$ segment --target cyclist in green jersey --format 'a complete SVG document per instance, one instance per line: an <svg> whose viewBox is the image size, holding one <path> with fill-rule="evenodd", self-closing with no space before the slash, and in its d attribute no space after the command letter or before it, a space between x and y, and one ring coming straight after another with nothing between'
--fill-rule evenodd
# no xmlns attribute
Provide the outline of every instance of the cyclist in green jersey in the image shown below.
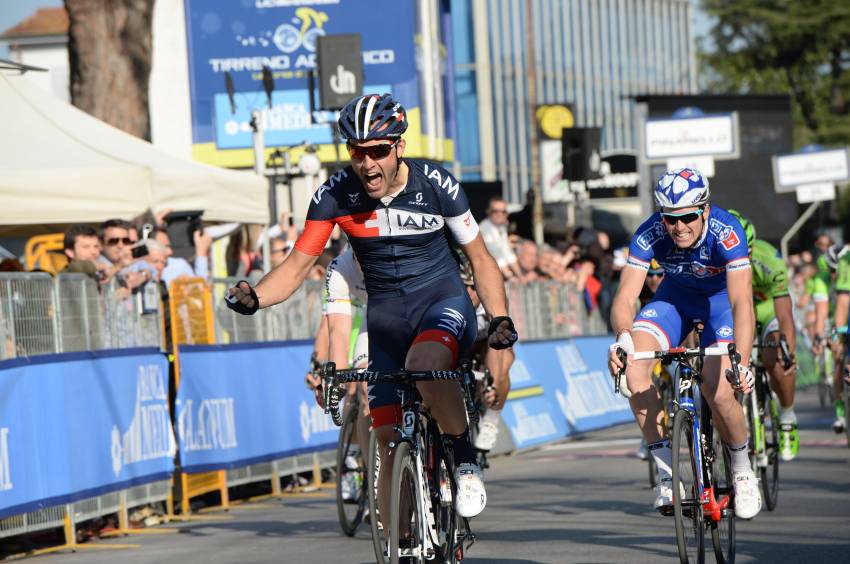
<svg viewBox="0 0 850 564"><path fill-rule="evenodd" d="M795 458L799 449L799 439L796 416L794 409L796 370L795 348L796 344L796 331L793 316L793 306L788 286L788 268L775 247L765 241L757 239L754 225L735 210L728 211L738 218L746 234L753 274L753 299L757 326L762 332L757 336L762 344L769 342L778 342L781 334L787 341L791 364L787 370L779 360L779 351L775 348L763 348L762 358L773 389L778 397L780 405L780 456L782 460L789 461Z"/></svg>
<svg viewBox="0 0 850 564"><path fill-rule="evenodd" d="M824 255L829 266L834 268L836 272L834 284L835 292L834 327L838 328L846 326L848 322L848 311L850 311L850 251L850 247L841 245L832 245ZM833 381L834 399L834 406L836 418L832 426L835 433L842 433L845 429L845 408L842 395L843 381L845 372L843 347L841 339L833 339L832 343L833 357L835 359Z"/></svg>

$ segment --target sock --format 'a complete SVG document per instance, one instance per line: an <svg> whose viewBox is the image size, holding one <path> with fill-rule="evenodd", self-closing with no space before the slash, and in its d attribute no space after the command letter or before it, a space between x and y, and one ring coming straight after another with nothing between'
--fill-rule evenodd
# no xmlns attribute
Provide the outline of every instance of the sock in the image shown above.
<svg viewBox="0 0 850 564"><path fill-rule="evenodd" d="M663 439L660 441L647 444L648 449L655 462L660 474L662 478L672 476L672 453L671 444L668 439Z"/></svg>
<svg viewBox="0 0 850 564"><path fill-rule="evenodd" d="M452 446L455 464L457 466L464 463L468 463L477 464L477 459L475 451L470 440L468 427L462 434L456 436L445 433L444 438L449 440Z"/></svg>
<svg viewBox="0 0 850 564"><path fill-rule="evenodd" d="M733 473L746 472L751 472L752 470L748 450L748 442L745 442L739 445L726 445L730 453L731 463Z"/></svg>
<svg viewBox="0 0 850 564"><path fill-rule="evenodd" d="M834 401L834 407L837 419L843 419L845 415L845 408L843 400L839 399Z"/></svg>
<svg viewBox="0 0 850 564"><path fill-rule="evenodd" d="M793 404L788 407L780 407L780 424L796 424L797 420Z"/></svg>

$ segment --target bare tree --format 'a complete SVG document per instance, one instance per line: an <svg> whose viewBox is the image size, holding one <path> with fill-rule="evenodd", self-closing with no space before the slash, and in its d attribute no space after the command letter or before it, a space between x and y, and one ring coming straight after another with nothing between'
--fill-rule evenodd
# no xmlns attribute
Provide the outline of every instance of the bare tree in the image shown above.
<svg viewBox="0 0 850 564"><path fill-rule="evenodd" d="M71 73L71 98L74 105L92 115L116 127L141 138L150 139L150 125L148 103L148 89L152 55L152 21L154 0L64 0L70 18L69 37L69 53Z"/></svg>

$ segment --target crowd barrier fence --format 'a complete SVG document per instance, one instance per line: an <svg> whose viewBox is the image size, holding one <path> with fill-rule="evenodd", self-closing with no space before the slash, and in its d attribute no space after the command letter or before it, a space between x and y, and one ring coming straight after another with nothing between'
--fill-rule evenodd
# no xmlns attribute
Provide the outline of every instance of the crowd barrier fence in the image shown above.
<svg viewBox="0 0 850 564"><path fill-rule="evenodd" d="M176 399L173 414L176 429L168 422L168 435L180 457L176 484L171 469L163 474L148 474L143 483L106 477L145 461L137 459L125 464L122 452L139 452L131 433L132 417L98 429L113 434L111 459L77 450L85 460L102 460L101 488L69 486L64 493L36 492L29 496L36 504L7 502L10 483L17 487L9 468L9 453L18 432L8 431L16 420L12 408L0 411L0 538L62 526L73 533L75 523L116 512L125 530L128 509L142 504L181 501L182 512L189 514L191 497L219 490L224 508L228 505L228 487L271 480L273 494L280 494L280 478L310 471L316 476L336 463L332 448L337 432L302 383L320 318L322 282L308 281L289 301L249 317L236 315L223 304L224 293L237 279L184 279L173 282L167 295L168 312L149 305L159 302L158 286L151 286L155 301L110 284L102 287L86 275L62 274L54 278L42 273L0 274L0 392L16 370L43 370L50 365L69 382L82 382L81 374L100 379L95 386L107 391L113 380L123 382L124 392L110 392L130 402L122 411L140 417L162 412L162 388L168 389L168 360L159 350L170 350L174 356ZM612 394L603 360L611 338L605 334L605 324L597 312L587 315L584 295L571 286L542 282L508 288L511 311L522 339L516 349L517 361L512 371L513 388L503 412L503 433L495 451L524 450L573 434L632 420L626 401ZM150 400L153 379L140 377L139 366L120 369L105 367L120 358L148 358L151 353L160 360L159 394ZM24 409L27 401L41 400L39 391L14 409ZM145 389L149 399L133 403ZM94 440L84 436L65 438L70 441ZM75 363L96 363L98 367L71 366ZM34 413L44 409L40 404L28 406ZM108 374L124 374L125 378L104 378ZM76 398L90 396L75 388ZM15 453L12 465L23 456Z"/></svg>

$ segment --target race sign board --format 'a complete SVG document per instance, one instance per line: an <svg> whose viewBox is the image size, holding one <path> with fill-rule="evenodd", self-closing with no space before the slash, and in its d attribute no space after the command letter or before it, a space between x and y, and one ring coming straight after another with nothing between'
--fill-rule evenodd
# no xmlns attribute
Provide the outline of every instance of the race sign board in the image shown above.
<svg viewBox="0 0 850 564"><path fill-rule="evenodd" d="M794 192L799 185L829 182L840 182L850 179L850 149L844 148L811 151L782 155L776 155L772 158L775 192L780 193Z"/></svg>
<svg viewBox="0 0 850 564"><path fill-rule="evenodd" d="M738 158L740 151L738 116L737 112L718 114L707 114L689 117L650 119L646 121L644 129L644 146L646 159L650 162L664 162L668 159L683 157L710 156L717 160Z"/></svg>

